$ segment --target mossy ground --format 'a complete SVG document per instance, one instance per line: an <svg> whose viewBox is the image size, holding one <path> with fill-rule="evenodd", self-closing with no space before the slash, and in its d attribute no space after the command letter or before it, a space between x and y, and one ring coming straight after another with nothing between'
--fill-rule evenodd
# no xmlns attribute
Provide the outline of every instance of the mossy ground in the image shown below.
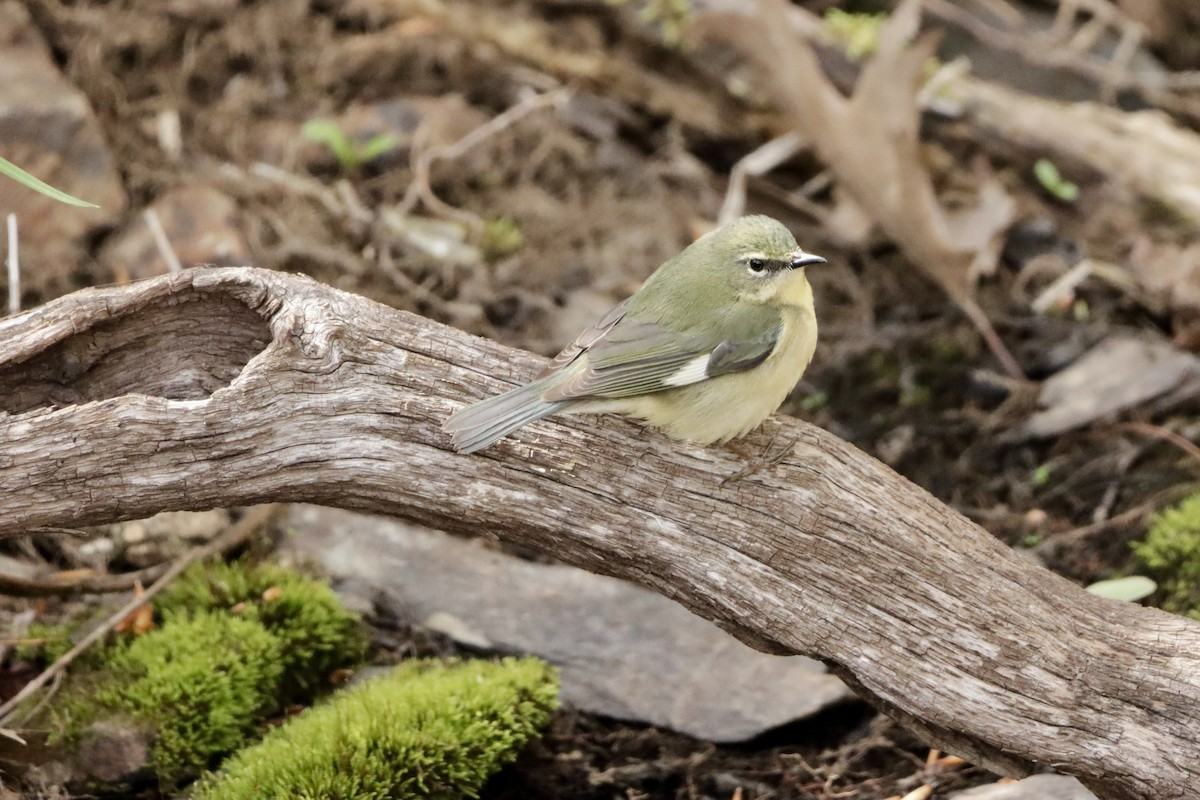
<svg viewBox="0 0 1200 800"><path fill-rule="evenodd" d="M553 669L537 659L507 659L498 662L472 661L448 665L431 661L408 661L386 675L341 692L268 734L262 741L229 759L219 773L205 780L193 796L194 800L279 800L297 798L355 800L374 798L446 798L477 797L487 778L515 756L548 722L557 703L558 681Z"/></svg>
<svg viewBox="0 0 1200 800"><path fill-rule="evenodd" d="M282 676L280 689L284 700L303 699L319 688L333 670L361 660L367 650L367 642L357 617L343 607L329 586L292 570L275 565L261 564L250 567L238 563L222 564L191 569L163 593L157 607L165 625L204 611L222 611L258 621L279 640Z"/></svg>
<svg viewBox="0 0 1200 800"><path fill-rule="evenodd" d="M154 732L153 766L162 785L170 786L213 765L217 759L251 741L267 717L291 702L310 702L335 669L360 662L366 651L366 640L356 616L344 608L326 584L277 566L238 563L192 568L155 603L159 627L145 634L117 641L99 650L88 671L73 678L73 685L52 712L59 736L72 740L90 724L105 717L128 718Z"/></svg>
<svg viewBox="0 0 1200 800"><path fill-rule="evenodd" d="M1161 512L1154 521L1144 540L1132 546L1145 572L1158 582L1162 608L1173 613L1185 614L1200 620L1200 494L1195 494L1174 507Z"/></svg>
<svg viewBox="0 0 1200 800"><path fill-rule="evenodd" d="M150 724L155 733L153 751L154 769L163 783L170 784L192 770L209 765L212 759L243 746L254 734L260 720L279 706L279 685L283 676L281 641L256 620L239 618L225 613L208 611L165 625L159 630L136 638L126 645L114 648L104 666L112 675L93 697L99 709L122 713Z"/></svg>

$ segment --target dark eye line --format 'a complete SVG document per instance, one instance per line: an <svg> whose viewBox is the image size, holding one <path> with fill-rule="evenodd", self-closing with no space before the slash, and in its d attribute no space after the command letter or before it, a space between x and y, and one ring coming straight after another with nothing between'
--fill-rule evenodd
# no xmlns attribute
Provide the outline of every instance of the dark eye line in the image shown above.
<svg viewBox="0 0 1200 800"><path fill-rule="evenodd" d="M742 263L747 265L751 272L761 274L769 271L773 272L785 269L790 265L786 260L754 256L741 259Z"/></svg>

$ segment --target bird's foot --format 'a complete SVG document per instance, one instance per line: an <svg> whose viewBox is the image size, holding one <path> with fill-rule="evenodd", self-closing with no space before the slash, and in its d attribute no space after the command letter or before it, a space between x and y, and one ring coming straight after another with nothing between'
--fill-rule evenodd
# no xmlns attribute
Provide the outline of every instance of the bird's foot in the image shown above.
<svg viewBox="0 0 1200 800"><path fill-rule="evenodd" d="M799 439L792 438L780 443L780 437L774 436L763 448L744 442L735 442L727 444L727 448L735 453L747 463L739 470L721 480L721 486L741 480L778 464L793 452L795 446Z"/></svg>

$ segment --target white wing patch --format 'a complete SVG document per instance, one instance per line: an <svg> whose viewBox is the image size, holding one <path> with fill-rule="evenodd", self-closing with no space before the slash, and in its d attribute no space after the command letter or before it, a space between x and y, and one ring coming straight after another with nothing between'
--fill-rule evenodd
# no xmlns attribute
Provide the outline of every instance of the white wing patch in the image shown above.
<svg viewBox="0 0 1200 800"><path fill-rule="evenodd" d="M684 386L704 380L708 377L707 370L711 355L707 354L698 357L688 362L674 373L663 380L664 385L671 386Z"/></svg>

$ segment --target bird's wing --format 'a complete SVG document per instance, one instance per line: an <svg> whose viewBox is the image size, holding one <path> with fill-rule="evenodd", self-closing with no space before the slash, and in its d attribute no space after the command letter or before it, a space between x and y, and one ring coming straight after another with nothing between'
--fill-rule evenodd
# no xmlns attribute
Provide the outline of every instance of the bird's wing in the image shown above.
<svg viewBox="0 0 1200 800"><path fill-rule="evenodd" d="M709 320L703 330L677 332L630 314L626 304L621 305L584 334L560 355L552 367L564 377L542 393L542 399L549 402L585 398L618 398L650 393L694 383L721 375L750 369L762 363L774 350L782 329L782 316L777 310L757 305L738 306Z"/></svg>
<svg viewBox="0 0 1200 800"><path fill-rule="evenodd" d="M625 317L632 298L627 298L608 312L598 321L583 331L572 344L563 349L534 380L539 379L558 371L573 361L582 353L586 351L607 334Z"/></svg>

